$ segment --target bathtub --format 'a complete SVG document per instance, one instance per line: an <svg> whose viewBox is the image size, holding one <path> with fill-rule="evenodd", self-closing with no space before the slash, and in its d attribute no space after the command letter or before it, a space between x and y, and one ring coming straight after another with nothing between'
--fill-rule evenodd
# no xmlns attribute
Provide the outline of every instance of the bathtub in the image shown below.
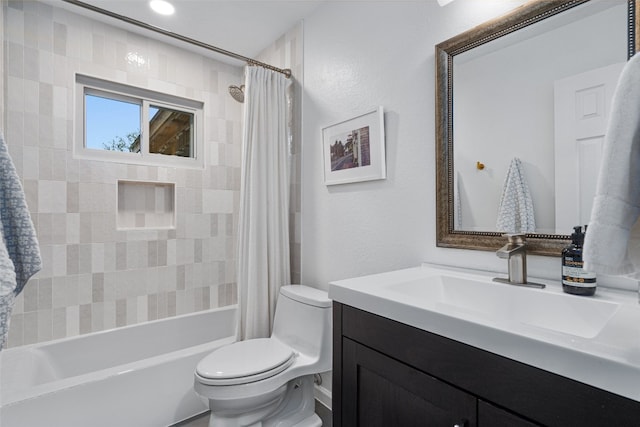
<svg viewBox="0 0 640 427"><path fill-rule="evenodd" d="M207 405L193 392L193 372L198 361L213 350L234 341L237 310L236 305L85 335L0 351L0 427L97 427L101 426L161 427L173 424L208 410Z"/></svg>

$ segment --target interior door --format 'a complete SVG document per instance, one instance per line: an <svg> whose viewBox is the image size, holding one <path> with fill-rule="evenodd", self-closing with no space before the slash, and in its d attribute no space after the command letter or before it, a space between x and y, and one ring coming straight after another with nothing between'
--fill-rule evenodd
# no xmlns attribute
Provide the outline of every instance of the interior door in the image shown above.
<svg viewBox="0 0 640 427"><path fill-rule="evenodd" d="M613 94L624 63L618 63L558 80L554 84L555 148L555 220L556 234L571 234L573 226L588 224L595 193L602 149Z"/></svg>

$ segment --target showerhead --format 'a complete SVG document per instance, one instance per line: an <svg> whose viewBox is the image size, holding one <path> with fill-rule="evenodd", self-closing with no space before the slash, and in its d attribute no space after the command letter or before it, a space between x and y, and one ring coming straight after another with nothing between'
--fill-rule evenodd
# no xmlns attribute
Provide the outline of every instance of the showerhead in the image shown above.
<svg viewBox="0 0 640 427"><path fill-rule="evenodd" d="M241 85L240 87L233 85L232 85L228 87L229 93L237 102L243 103L244 101L244 91L245 85Z"/></svg>

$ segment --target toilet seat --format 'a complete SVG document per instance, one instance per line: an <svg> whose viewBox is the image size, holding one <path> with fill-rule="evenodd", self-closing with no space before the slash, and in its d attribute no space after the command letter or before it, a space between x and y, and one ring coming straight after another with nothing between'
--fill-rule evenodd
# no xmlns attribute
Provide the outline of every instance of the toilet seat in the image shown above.
<svg viewBox="0 0 640 427"><path fill-rule="evenodd" d="M277 340L269 338L261 338L234 343L216 350L200 361L196 368L196 372L202 384L209 385L229 385L244 384L261 380L275 375L285 370L294 362L296 354L293 350Z"/></svg>

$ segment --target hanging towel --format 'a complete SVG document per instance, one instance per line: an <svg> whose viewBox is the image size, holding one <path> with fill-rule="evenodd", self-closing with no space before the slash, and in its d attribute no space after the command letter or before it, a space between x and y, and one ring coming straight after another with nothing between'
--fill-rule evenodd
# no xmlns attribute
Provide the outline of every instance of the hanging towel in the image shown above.
<svg viewBox="0 0 640 427"><path fill-rule="evenodd" d="M0 352L4 347L7 340L11 314L15 299L15 293L16 277L13 264L10 258L4 243L0 240ZM0 236L2 233L2 227L0 227Z"/></svg>
<svg viewBox="0 0 640 427"><path fill-rule="evenodd" d="M587 270L598 273L614 275L629 275L635 278L640 278L640 246L638 242L640 234L632 229L640 214L640 55L635 55L626 64L620 76L613 98L611 112L607 126L603 147L603 153L588 230L586 234L583 252L584 266Z"/></svg>
<svg viewBox="0 0 640 427"><path fill-rule="evenodd" d="M535 224L533 204L527 183L522 168L521 161L517 158L513 158L510 165L505 179L497 216L496 228L499 232L512 233L531 233L535 232Z"/></svg>
<svg viewBox="0 0 640 427"><path fill-rule="evenodd" d="M5 346L11 313L15 297L21 292L30 277L41 269L41 261L39 248L34 227L30 217L21 183L9 153L3 136L0 131L0 234L2 238L0 242L0 350Z"/></svg>

